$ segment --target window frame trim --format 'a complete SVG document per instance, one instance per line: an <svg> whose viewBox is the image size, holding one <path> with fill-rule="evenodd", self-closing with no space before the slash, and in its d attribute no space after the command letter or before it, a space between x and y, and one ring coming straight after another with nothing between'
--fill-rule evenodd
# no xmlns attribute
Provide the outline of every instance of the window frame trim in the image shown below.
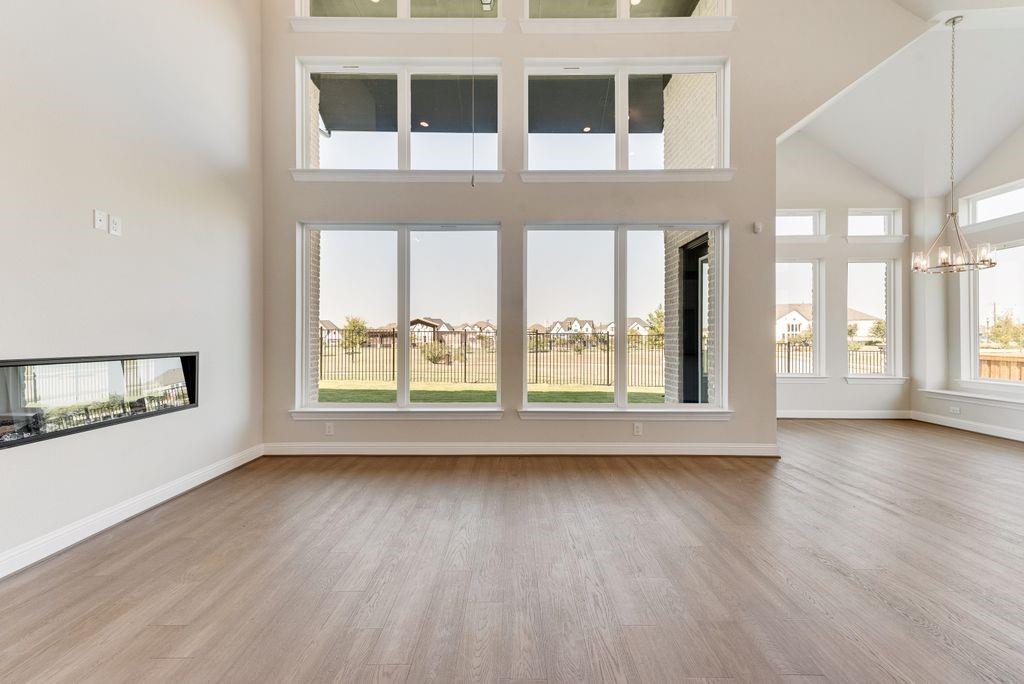
<svg viewBox="0 0 1024 684"><path fill-rule="evenodd" d="M691 415L716 416L725 420L732 415L729 402L728 345L729 288L728 251L730 224L726 221L694 221L690 220L653 223L633 222L607 223L581 222L555 222L527 223L523 228L522 315L522 398L519 416L553 416L562 418L595 415L612 415L644 417L651 415L676 416ZM688 230L716 231L715 250L715 273L716 303L714 334L717 341L714 358L716 366L716 402L712 404L687 404L669 405L659 408L651 404L629 404L628 399L628 381L620 384L620 378L627 377L628 360L626 314L628 291L627 247L629 231ZM613 296L615 335L615 382L613 386L613 403L566 403L528 402L529 338L527 332L529 316L529 233L543 231L608 231L614 235L614 285Z"/></svg>
<svg viewBox="0 0 1024 684"><path fill-rule="evenodd" d="M354 222L331 221L327 222L300 222L296 224L297 263L296 282L296 367L294 404L290 412L295 420L315 420L326 418L393 416L418 414L425 417L446 417L449 413L489 419L501 416L501 354L502 344L501 295L501 224L481 222ZM412 232L436 231L445 232L494 232L496 237L496 296L495 375L495 402L437 403L415 403L410 401L409 357L409 327L396 324L396 400L393 404L377 403L353 403L309 402L308 368L310 363L308 314L312 294L309 288L309 232L314 231L376 231L396 233L397 298L396 305L398 321L409 320L411 260L410 237Z"/></svg>
<svg viewBox="0 0 1024 684"><path fill-rule="evenodd" d="M903 377L903 337L902 333L903 319L903 259L899 257L885 258L859 257L848 257L846 261L845 308L849 310L850 290L849 265L861 263L874 264L884 263L886 267L886 349L886 372L882 374L856 374L851 372L848 352L847 352L844 376L849 384L859 384L866 379L890 379Z"/></svg>
<svg viewBox="0 0 1024 684"><path fill-rule="evenodd" d="M683 17L631 17L630 0L615 0L615 17L563 17L559 18L535 17L530 16L530 0L523 0L520 21L521 30L525 33L607 33L613 32L632 33L690 31L731 31L735 24L732 0L719 0L722 4L722 14L713 16Z"/></svg>
<svg viewBox="0 0 1024 684"><path fill-rule="evenodd" d="M823 298L827 304L827 266L824 258L786 258L776 259L776 267L780 264L799 264L808 263L812 265L813 298L812 307L813 344L814 348L812 356L814 365L811 373L787 373L781 374L776 371L776 378L792 381L807 379L828 378L827 349L827 306L822 305Z"/></svg>
<svg viewBox="0 0 1024 684"><path fill-rule="evenodd" d="M877 241L882 242L890 242L897 237L901 242L905 237L902 216L902 210L895 208L850 208L847 213L847 224L846 237L848 242L861 243ZM854 217L866 217L868 216L883 216L886 225L884 233L875 235L851 235L849 229L849 218Z"/></svg>
<svg viewBox="0 0 1024 684"><path fill-rule="evenodd" d="M403 59L319 57L296 57L296 119L295 168L291 169L294 180L351 181L364 176L371 182L391 180L407 182L422 172L424 180L431 180L431 175L442 179L455 174L470 174L477 172L493 177L500 172L503 180L503 86L502 63L500 58L409 58ZM360 74L397 76L397 108L398 164L394 169L313 169L309 167L305 142L310 132L306 108L309 101L309 85L312 74ZM459 169L455 170L415 169L411 167L411 81L413 76L425 74L460 76L496 76L497 156L495 169ZM457 182L449 179L441 182Z"/></svg>
<svg viewBox="0 0 1024 684"><path fill-rule="evenodd" d="M965 229L969 226L995 224L995 222L1015 223L1024 221L1024 211L982 221L977 221L977 204L981 201L1019 190L1024 189L1024 177L962 198L959 202L959 209L964 218Z"/></svg>
<svg viewBox="0 0 1024 684"><path fill-rule="evenodd" d="M463 32L499 33L504 31L505 23L505 1L499 1L499 10L489 17L413 17L411 8L412 0L397 0L396 17L351 17L343 16L315 17L311 15L310 0L295 0L294 15L291 19L292 30L313 32L328 31L416 32L440 33ZM421 27L419 22L426 22Z"/></svg>
<svg viewBox="0 0 1024 684"><path fill-rule="evenodd" d="M614 59L594 58L574 59L552 58L528 58L524 60L523 125L522 156L524 168L520 175L532 175L536 181L555 180L557 176L545 178L545 174L565 174L569 177L586 177L586 174L597 174L606 178L612 175L626 179L637 173L635 180L665 181L664 177L657 177L668 172L683 172L683 176L694 175L696 180L732 180L730 108L731 96L730 84L731 63L728 57L686 57L682 58L632 58ZM715 167L690 169L629 169L628 111L629 91L628 80L631 75L696 74L714 74L716 78L717 154ZM614 76L615 128L615 164L613 169L534 169L530 167L529 145L530 135L529 125L530 77L535 76L561 76L570 77L577 75ZM712 172L707 179L699 174Z"/></svg>
<svg viewBox="0 0 1024 684"><path fill-rule="evenodd" d="M797 244L804 243L822 243L828 239L827 220L827 210L823 208L801 208L797 209L776 209L774 221L776 242ZM814 232L808 235L778 235L778 217L804 217L811 216L814 221Z"/></svg>

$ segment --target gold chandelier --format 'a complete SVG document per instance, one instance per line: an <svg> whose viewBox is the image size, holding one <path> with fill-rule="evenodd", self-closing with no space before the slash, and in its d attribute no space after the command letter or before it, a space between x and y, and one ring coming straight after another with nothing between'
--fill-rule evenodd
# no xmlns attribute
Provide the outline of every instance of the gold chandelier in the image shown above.
<svg viewBox="0 0 1024 684"><path fill-rule="evenodd" d="M956 74L956 27L963 20L963 16L956 16L945 22L951 29L950 119L950 207L940 231L926 252L914 252L912 258L912 268L913 272L938 274L949 273L958 273L990 268L996 265L994 254L990 244L982 243L973 248L969 244L959 223L955 192Z"/></svg>

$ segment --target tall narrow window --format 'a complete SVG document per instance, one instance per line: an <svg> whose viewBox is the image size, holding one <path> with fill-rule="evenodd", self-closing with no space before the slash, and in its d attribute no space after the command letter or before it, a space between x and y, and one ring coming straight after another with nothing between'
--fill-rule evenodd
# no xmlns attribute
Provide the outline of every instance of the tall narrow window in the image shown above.
<svg viewBox="0 0 1024 684"><path fill-rule="evenodd" d="M1000 250L997 256L998 267L978 272L977 318L978 322L978 379L1014 382L1024 382L1024 245Z"/></svg>
<svg viewBox="0 0 1024 684"><path fill-rule="evenodd" d="M710 169L719 166L719 134L717 73L683 73L679 74L636 74L628 76L629 98L629 169Z"/></svg>
<svg viewBox="0 0 1024 684"><path fill-rule="evenodd" d="M430 18L492 18L498 16L498 0L411 0L411 16L415 18L425 17Z"/></svg>
<svg viewBox="0 0 1024 684"><path fill-rule="evenodd" d="M494 230L476 231L412 230L410 238L410 281L409 366L410 398L412 403L496 403L497 374L497 234Z"/></svg>
<svg viewBox="0 0 1024 684"><path fill-rule="evenodd" d="M317 291L309 293L319 303L319 340L313 351L318 357L318 401L324 403L395 404L397 395L398 349L397 328L398 292L397 269L398 240L396 230L326 230L317 232L314 237L318 250L311 250L311 258L318 262L311 265L319 275Z"/></svg>
<svg viewBox="0 0 1024 684"><path fill-rule="evenodd" d="M614 391L615 375L614 330L609 331L608 326L614 320L615 264L615 232L611 230L545 230L531 230L528 237L527 310L527 365L528 401L539 403L612 403L615 399Z"/></svg>
<svg viewBox="0 0 1024 684"><path fill-rule="evenodd" d="M529 403L614 404L620 408L655 408L696 404L713 405L724 400L717 371L721 354L718 343L717 231L702 227L672 227L635 225L586 228L533 228L528 231L527 266L527 397Z"/></svg>
<svg viewBox="0 0 1024 684"><path fill-rule="evenodd" d="M815 283L817 279L816 264L811 262L776 263L776 299L775 324L776 372L780 375L810 375L816 373L816 343L815 320L817 296Z"/></svg>
<svg viewBox="0 0 1024 684"><path fill-rule="evenodd" d="M533 75L529 77L529 123L528 148L529 168L533 170L612 170L616 169L615 102L615 77L611 75L585 75L563 76Z"/></svg>
<svg viewBox="0 0 1024 684"><path fill-rule="evenodd" d="M306 403L392 405L402 408L423 404L495 404L497 399L497 229L491 226L403 226L373 227L323 226L304 230L307 271L303 274L308 293L307 362L303 384Z"/></svg>
<svg viewBox="0 0 1024 684"><path fill-rule="evenodd" d="M887 262L853 262L848 265L848 303L847 326L848 348L848 371L850 375L885 375L891 373L891 355L889 315L891 286L890 282L891 264Z"/></svg>
<svg viewBox="0 0 1024 684"><path fill-rule="evenodd" d="M434 170L496 170L498 166L498 107L497 76L412 74L411 82L411 168Z"/></svg>
<svg viewBox="0 0 1024 684"><path fill-rule="evenodd" d="M309 0L310 17L397 17L397 0Z"/></svg>
<svg viewBox="0 0 1024 684"><path fill-rule="evenodd" d="M333 169L398 169L398 141L397 106L398 80L395 74L351 74L313 73L310 78L308 103L310 136L317 135L318 144L308 146L306 165L310 168Z"/></svg>

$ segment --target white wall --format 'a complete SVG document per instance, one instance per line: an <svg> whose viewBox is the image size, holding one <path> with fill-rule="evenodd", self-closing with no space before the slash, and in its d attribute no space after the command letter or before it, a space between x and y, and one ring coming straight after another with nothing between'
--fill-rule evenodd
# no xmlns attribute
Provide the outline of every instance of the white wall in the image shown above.
<svg viewBox="0 0 1024 684"><path fill-rule="evenodd" d="M241 0L39 2L35 0L5 0L0 15L0 150L0 311L0 359L199 350L201 405L196 409L0 451L0 560L25 543L243 451L261 441L261 226L260 19L258 3ZM124 237L115 238L91 229L93 208L112 210L124 218Z"/></svg>
<svg viewBox="0 0 1024 684"><path fill-rule="evenodd" d="M890 412L904 413L910 410L910 384L847 384L847 265L851 260L876 259L880 260L899 259L906 263L910 253L909 243L850 243L846 240L848 216L851 209L895 209L900 211L905 233L910 206L907 199L806 135L798 132L779 145L777 161L777 200L779 209L823 209L826 213L827 240L823 243L799 244L780 242L777 248L777 260L821 260L825 270L825 296L818 306L824 308L827 328L824 332L825 369L819 373L823 378L783 378L778 385L778 412L785 417L838 415L875 416ZM909 374L909 318L906 305L910 295L908 279L901 272L896 290L904 312L899 327L901 376Z"/></svg>
<svg viewBox="0 0 1024 684"><path fill-rule="evenodd" d="M507 0L501 12L512 19L505 34L477 37L475 54L503 61L504 183L482 186L368 183L295 183L289 173L296 159L295 59L300 56L468 57L473 51L470 36L348 35L291 32L287 18L294 12L294 0L264 0L265 232L265 438L268 443L359 442L539 442L767 444L775 443L775 380L772 345L773 319L774 240L769 230L758 236L750 228L756 220L771 226L776 204L775 177L776 136L920 33L926 24L887 0L830 0L734 1L738 24L734 32L600 36L520 34L515 18L523 15L522 0ZM514 409L522 404L523 226L532 222L591 220L661 222L689 219L722 220L730 222L729 378L733 417L729 422L651 423L641 438L633 438L630 423L614 421L591 422L521 421ZM326 439L320 422L294 422L289 415L295 398L296 316L295 228L298 221L501 221L502 285L500 301L502 392L506 415L498 422L434 421L350 421L339 425L336 436ZM523 166L524 58L529 57L614 57L725 56L731 59L732 164L737 170L734 183L630 184L522 184L517 173Z"/></svg>
<svg viewBox="0 0 1024 684"><path fill-rule="evenodd" d="M920 384L922 390L947 390L987 395L996 400L991 401L940 393L914 392L913 409L916 418L1017 439L1024 440L1024 404L1016 403L1024 400L1024 384L1016 391L1004 391L995 386L965 384L963 380L970 377L972 370L965 365L974 361L962 355L963 332L971 328L963 300L967 299L967 276L945 278L942 282L923 282L919 286L923 293L915 298L915 305L928 307L933 314L933 324L928 333L915 336L914 354L921 354L923 369L942 380ZM1024 179L1024 127L1021 127L957 184L957 193L960 198ZM988 242L995 244L1024 240L1024 221L997 221L977 227L965 227L969 241L973 244ZM949 200L948 196L931 202L934 208L928 216L928 227L933 238ZM926 249L929 241L921 240L918 249ZM943 319L941 328L934 323L937 319ZM1000 398L1009 398L1012 402L999 402Z"/></svg>

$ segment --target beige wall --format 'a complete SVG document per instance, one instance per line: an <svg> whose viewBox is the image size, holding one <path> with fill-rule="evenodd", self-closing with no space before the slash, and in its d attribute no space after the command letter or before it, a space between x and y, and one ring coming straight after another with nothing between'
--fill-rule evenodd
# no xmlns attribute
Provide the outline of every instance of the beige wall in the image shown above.
<svg viewBox="0 0 1024 684"><path fill-rule="evenodd" d="M369 183L295 183L288 172L295 162L295 59L299 56L368 56L427 57L470 56L471 36L302 34L292 32L287 20L294 10L292 0L264 0L265 239L265 438L268 443L337 441L374 442L461 441L480 442L773 443L775 439L775 383L771 343L774 242L769 231L757 236L750 229L755 220L770 226L775 209L775 143L777 135L921 32L925 24L887 0L789 0L771 3L735 0L738 29L727 33L672 35L566 36L522 35L513 21L505 34L477 37L475 54L503 60L504 184L478 186ZM730 222L729 396L736 416L729 422L653 423L636 439L628 423L612 421L564 424L556 421L522 422L514 410L522 404L523 228L527 223L565 220L665 222L690 219ZM336 437L326 438L321 423L294 422L289 415L295 397L296 317L295 229L297 221L501 221L502 286L500 298L502 401L508 411L500 422L432 421L351 421L339 425ZM523 184L516 173L523 168L524 57L648 57L725 55L732 60L732 165L738 169L733 183L645 184ZM521 2L510 0L502 10L507 17L521 16Z"/></svg>
<svg viewBox="0 0 1024 684"><path fill-rule="evenodd" d="M44 3L33 0L5 0L0 19L0 144L4 161L0 168L0 359L199 350L200 354L200 408L0 451L0 559L5 551L237 453L261 442L261 237L260 20L258 4L242 0L177 0L167 3L114 0ZM123 216L124 236L118 239L90 228L95 207Z"/></svg>
<svg viewBox="0 0 1024 684"><path fill-rule="evenodd" d="M825 270L825 299L818 304L825 308L825 380L785 379L778 386L778 411L783 416L819 416L834 412L862 415L866 412L910 410L910 384L849 385L845 379L847 368L847 263L857 259L904 260L899 277L903 315L899 329L902 336L902 376L910 376L909 314L910 283L905 271L910 255L910 241L897 244L850 244L845 240L850 209L895 209L900 211L904 233L909 233L910 201L804 134L798 133L779 144L777 164L778 209L823 209L826 213L827 242L820 244L780 244L777 248L777 260L821 260Z"/></svg>

